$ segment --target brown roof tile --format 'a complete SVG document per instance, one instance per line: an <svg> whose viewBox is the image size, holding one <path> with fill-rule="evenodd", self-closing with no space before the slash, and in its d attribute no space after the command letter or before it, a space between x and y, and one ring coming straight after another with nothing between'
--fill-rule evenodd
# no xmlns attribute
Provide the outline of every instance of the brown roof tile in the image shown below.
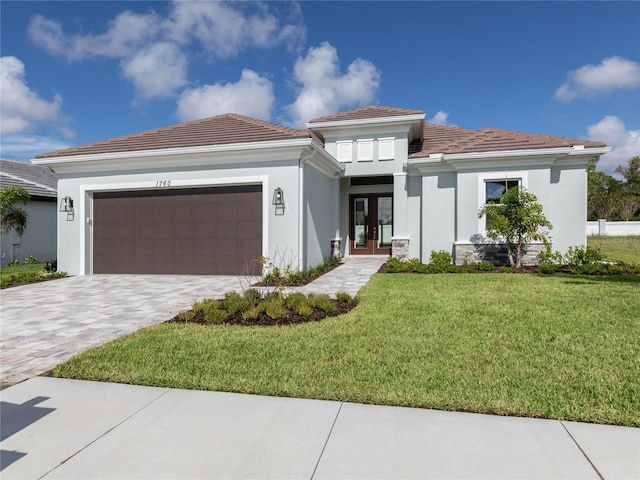
<svg viewBox="0 0 640 480"><path fill-rule="evenodd" d="M136 151L202 146L304 138L308 138L312 136L310 131L293 129L233 113L229 113L216 116L119 137L37 155L36 158L42 158ZM316 141L321 144L320 140L313 136Z"/></svg>
<svg viewBox="0 0 640 480"><path fill-rule="evenodd" d="M423 114L423 112L419 110L413 110L400 108L379 106L366 106L310 120L309 123L318 123L335 121L352 120L366 119L382 117L386 117L410 115Z"/></svg>
<svg viewBox="0 0 640 480"><path fill-rule="evenodd" d="M409 147L409 158L417 158L426 157L433 153L443 153L447 154L496 151L568 147L576 145L583 145L587 148L604 147L605 143L593 141L519 132L493 128L487 128L480 130L469 130L456 127L431 124L426 123L424 129L423 140L414 142Z"/></svg>

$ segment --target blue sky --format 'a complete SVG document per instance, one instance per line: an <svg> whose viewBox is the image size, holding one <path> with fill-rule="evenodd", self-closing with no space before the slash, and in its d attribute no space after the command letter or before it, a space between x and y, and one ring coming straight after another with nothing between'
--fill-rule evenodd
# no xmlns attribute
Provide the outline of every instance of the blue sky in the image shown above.
<svg viewBox="0 0 640 480"><path fill-rule="evenodd" d="M0 98L2 157L25 160L43 152L231 111L299 128L311 118L363 105L375 104L424 110L429 121L476 129L490 127L604 141L614 149L600 160L599 168L610 173L640 150L640 2L276 2L256 3L182 2L6 1L0 2L2 74Z"/></svg>

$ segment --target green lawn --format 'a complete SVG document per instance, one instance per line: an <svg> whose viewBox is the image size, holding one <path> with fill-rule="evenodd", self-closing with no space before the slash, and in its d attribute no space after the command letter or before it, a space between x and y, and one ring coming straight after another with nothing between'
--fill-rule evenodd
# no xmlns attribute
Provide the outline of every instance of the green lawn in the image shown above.
<svg viewBox="0 0 640 480"><path fill-rule="evenodd" d="M25 264L15 265L0 267L0 276L6 276L23 273L30 273L34 272L36 273L40 272L44 272L45 263L37 263L35 264Z"/></svg>
<svg viewBox="0 0 640 480"><path fill-rule="evenodd" d="M56 376L147 385L312 398L561 419L640 426L640 277L577 277L500 274L412 275L376 275L360 294L361 305L347 315L291 327L259 328L162 324L143 330L77 356L54 370Z"/></svg>
<svg viewBox="0 0 640 480"><path fill-rule="evenodd" d="M612 261L618 261L628 263L640 263L640 236L589 236L587 241L589 246L594 247L599 247L604 254L606 259Z"/></svg>

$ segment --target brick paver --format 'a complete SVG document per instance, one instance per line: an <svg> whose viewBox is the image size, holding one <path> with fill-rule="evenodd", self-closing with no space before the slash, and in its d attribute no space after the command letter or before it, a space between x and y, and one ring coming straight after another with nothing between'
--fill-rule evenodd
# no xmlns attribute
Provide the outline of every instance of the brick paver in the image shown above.
<svg viewBox="0 0 640 480"><path fill-rule="evenodd" d="M1 290L0 313L0 384L4 387L47 372L74 355L144 327L162 322L187 309L196 301L203 298L221 298L227 291L247 289L254 279L238 276L172 276L150 275L95 275L71 277ZM386 259L382 257L351 257L344 260L342 265L306 286L287 290L333 294L342 290L354 296Z"/></svg>

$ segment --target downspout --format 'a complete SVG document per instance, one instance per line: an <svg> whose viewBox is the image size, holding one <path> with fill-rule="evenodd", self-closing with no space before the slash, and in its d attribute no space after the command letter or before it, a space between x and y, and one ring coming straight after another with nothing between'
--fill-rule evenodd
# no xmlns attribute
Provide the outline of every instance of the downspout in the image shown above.
<svg viewBox="0 0 640 480"><path fill-rule="evenodd" d="M298 245L298 270L302 272L304 264L304 221L305 217L304 204L304 165L307 160L313 157L314 151L311 149L310 153L301 156L299 160L299 206L299 212Z"/></svg>

